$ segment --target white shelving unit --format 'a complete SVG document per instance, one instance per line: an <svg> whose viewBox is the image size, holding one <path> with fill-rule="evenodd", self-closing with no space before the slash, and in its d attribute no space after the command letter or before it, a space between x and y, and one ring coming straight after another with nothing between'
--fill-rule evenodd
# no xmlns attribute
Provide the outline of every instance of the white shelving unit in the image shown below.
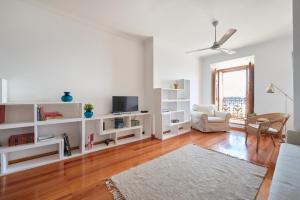
<svg viewBox="0 0 300 200"><path fill-rule="evenodd" d="M178 85L178 89L168 88L158 88L154 89L154 100L155 110L154 108L155 116L155 129L156 137L162 140L166 139L186 133L191 131L190 112L190 81L182 79L180 80L175 80ZM175 123L174 120L178 120Z"/></svg>
<svg viewBox="0 0 300 200"><path fill-rule="evenodd" d="M0 124L0 147L1 167L0 176L15 172L28 169L71 158L85 154L140 140L151 137L153 129L153 118L151 113L135 113L119 115L105 115L100 117L84 118L83 102L72 102L68 103L60 102L39 102L37 103L12 103L0 104L5 106L5 122ZM34 143L14 146L8 146L8 138L12 135L24 134L22 133L34 133ZM63 114L64 118L60 119L54 119L42 121L38 121L37 110L38 106L43 106L46 112L59 112ZM104 129L103 123L112 121L116 118L124 118L126 123L124 128L117 129L107 126L108 129ZM70 156L64 156L63 152L64 148L64 143L62 137L62 133L68 133L72 155ZM92 149L87 149L87 138L90 133L94 133L95 141ZM39 141L37 137L51 135L56 138L46 141ZM131 119L136 119L140 121L140 126L131 126ZM107 145L102 141L108 139L112 139L115 141ZM128 135L133 137L125 137Z"/></svg>

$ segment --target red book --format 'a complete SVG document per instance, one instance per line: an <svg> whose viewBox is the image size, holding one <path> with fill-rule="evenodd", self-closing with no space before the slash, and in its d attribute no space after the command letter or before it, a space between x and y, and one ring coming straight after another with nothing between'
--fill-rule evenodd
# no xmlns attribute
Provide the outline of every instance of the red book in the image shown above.
<svg viewBox="0 0 300 200"><path fill-rule="evenodd" d="M45 120L45 114L44 107L42 106L40 106L40 120L43 121Z"/></svg>
<svg viewBox="0 0 300 200"><path fill-rule="evenodd" d="M0 105L0 123L4 123L5 121L5 105Z"/></svg>

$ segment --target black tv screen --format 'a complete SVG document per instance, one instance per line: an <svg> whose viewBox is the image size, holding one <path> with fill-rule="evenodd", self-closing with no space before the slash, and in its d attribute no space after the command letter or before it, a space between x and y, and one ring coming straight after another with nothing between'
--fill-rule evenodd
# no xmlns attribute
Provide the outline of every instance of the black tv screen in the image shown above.
<svg viewBox="0 0 300 200"><path fill-rule="evenodd" d="M136 96L113 96L112 99L113 102L112 103L113 105L112 112L115 113L129 112L138 111L138 97Z"/></svg>

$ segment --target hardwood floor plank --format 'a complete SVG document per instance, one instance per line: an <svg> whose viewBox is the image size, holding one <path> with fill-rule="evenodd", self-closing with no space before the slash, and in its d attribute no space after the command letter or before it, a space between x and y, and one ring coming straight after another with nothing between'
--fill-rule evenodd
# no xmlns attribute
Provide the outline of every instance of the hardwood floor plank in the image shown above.
<svg viewBox="0 0 300 200"><path fill-rule="evenodd" d="M0 187L1 185L0 199L72 199L112 199L111 195L106 188L105 184L105 180L111 176L175 150L187 144L194 144L242 159L250 161L268 167L268 171L258 194L257 199L267 199L275 166L280 143L275 148L270 138L262 137L258 155L256 152L256 138L253 136L249 136L248 142L245 146L245 135L242 131L234 130L228 133L202 133L194 130L190 133L163 141L155 139L148 139L141 141L112 148L63 161L1 177L0 178Z"/></svg>

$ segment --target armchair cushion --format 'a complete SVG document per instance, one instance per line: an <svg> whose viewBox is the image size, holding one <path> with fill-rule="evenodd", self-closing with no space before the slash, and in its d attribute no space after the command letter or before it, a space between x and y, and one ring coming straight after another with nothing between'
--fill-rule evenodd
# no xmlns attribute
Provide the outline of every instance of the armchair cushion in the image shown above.
<svg viewBox="0 0 300 200"><path fill-rule="evenodd" d="M214 107L211 105L198 105L194 104L192 107L192 110L195 111L201 112L208 115L209 116L213 116L215 115L214 111Z"/></svg>
<svg viewBox="0 0 300 200"><path fill-rule="evenodd" d="M229 122L230 117L231 119L231 114L227 112L215 111L215 115L216 117L220 117L224 119L226 119L224 120Z"/></svg>
<svg viewBox="0 0 300 200"><path fill-rule="evenodd" d="M275 134L279 131L271 127L270 127L266 130L267 132L273 134L271 133ZM248 126L252 128L257 129L259 128L259 124L248 124Z"/></svg>
<svg viewBox="0 0 300 200"><path fill-rule="evenodd" d="M208 123L225 123L225 118L217 117L208 117Z"/></svg>
<svg viewBox="0 0 300 200"><path fill-rule="evenodd" d="M202 118L203 119L207 119L208 117L208 115L206 113L192 110L191 113L192 118L196 118L201 119Z"/></svg>

